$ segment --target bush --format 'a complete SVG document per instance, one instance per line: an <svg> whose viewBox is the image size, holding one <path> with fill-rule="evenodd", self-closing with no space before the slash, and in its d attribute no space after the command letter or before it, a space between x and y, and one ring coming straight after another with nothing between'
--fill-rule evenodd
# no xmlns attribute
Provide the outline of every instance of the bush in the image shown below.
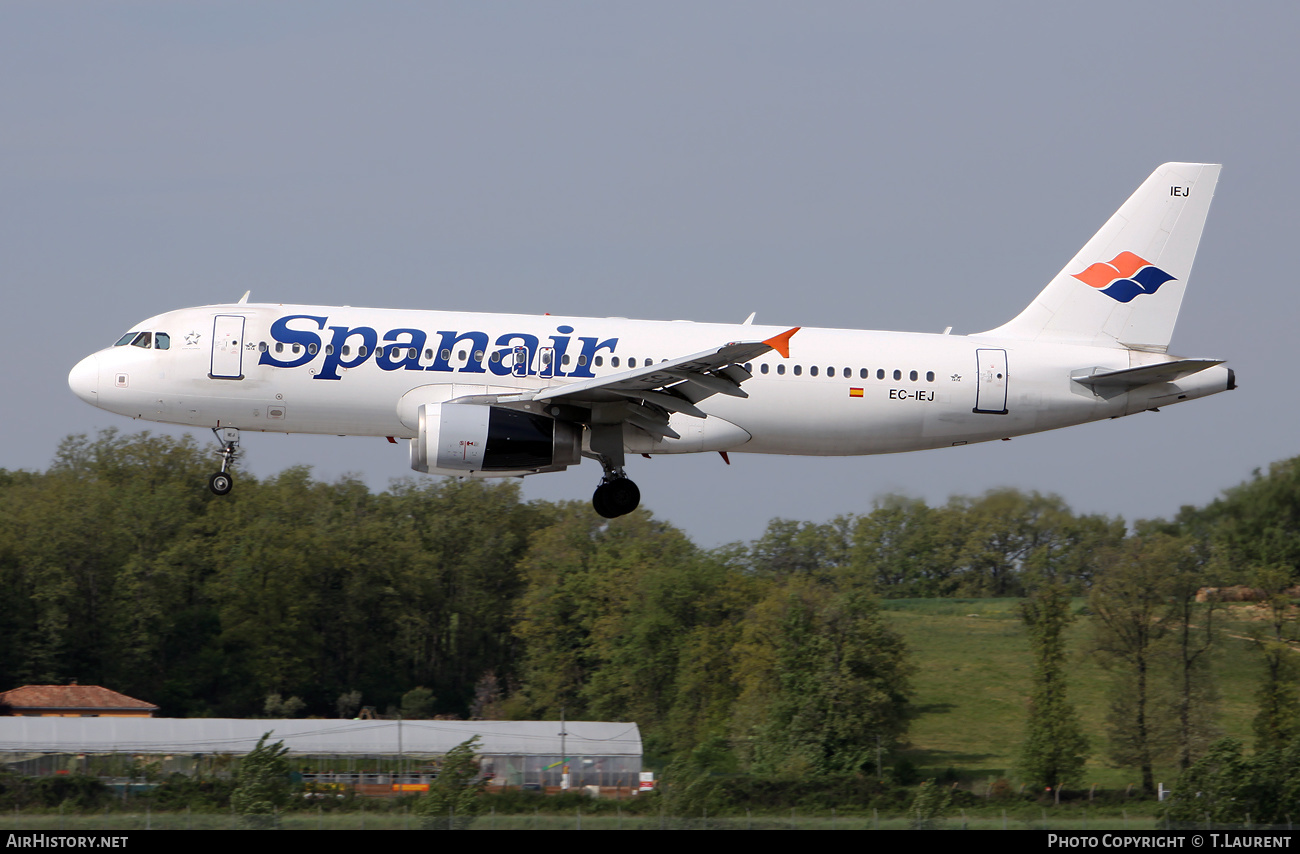
<svg viewBox="0 0 1300 854"><path fill-rule="evenodd" d="M285 755L289 752L281 740L270 746L266 743L271 733L267 732L259 740L254 750L244 757L240 765L238 775L238 786L230 795L230 803L233 810L242 817L245 825L250 828L265 829L274 827L277 822L277 814L289 801L290 767Z"/></svg>
<svg viewBox="0 0 1300 854"><path fill-rule="evenodd" d="M415 803L415 813L420 817L423 829L457 830L467 829L481 810L482 804L481 795L487 782L479 776L476 750L481 738L477 735L450 750L442 761L437 778L430 786L429 792Z"/></svg>

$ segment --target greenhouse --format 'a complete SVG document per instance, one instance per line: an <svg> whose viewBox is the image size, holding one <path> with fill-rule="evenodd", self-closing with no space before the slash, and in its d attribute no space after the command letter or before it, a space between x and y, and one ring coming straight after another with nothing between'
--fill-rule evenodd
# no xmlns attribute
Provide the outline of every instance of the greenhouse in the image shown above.
<svg viewBox="0 0 1300 854"><path fill-rule="evenodd" d="M480 766L492 785L552 791L566 785L563 776L568 770L567 787L614 792L637 789L643 749L637 724L624 722L240 719L0 717L0 767L24 775L85 774L99 777L157 779L170 774L225 775L236 769L239 757L250 752L265 733L289 748L288 758L306 783L345 785L370 794L420 790L437 774L437 758L477 735Z"/></svg>

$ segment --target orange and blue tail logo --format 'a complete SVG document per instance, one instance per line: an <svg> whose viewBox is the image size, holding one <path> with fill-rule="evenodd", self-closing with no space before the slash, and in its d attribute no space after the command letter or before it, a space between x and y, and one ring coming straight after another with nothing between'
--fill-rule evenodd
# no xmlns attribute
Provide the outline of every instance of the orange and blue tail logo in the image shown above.
<svg viewBox="0 0 1300 854"><path fill-rule="evenodd" d="M1120 252L1110 263L1096 262L1073 277L1096 289L1119 302L1126 303L1143 294L1154 294L1160 286L1176 278L1131 252Z"/></svg>

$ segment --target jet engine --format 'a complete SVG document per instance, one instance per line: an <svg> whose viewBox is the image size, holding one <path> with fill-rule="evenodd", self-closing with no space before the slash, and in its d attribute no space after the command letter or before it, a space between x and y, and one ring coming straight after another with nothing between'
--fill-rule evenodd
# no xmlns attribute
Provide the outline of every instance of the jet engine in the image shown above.
<svg viewBox="0 0 1300 854"><path fill-rule="evenodd" d="M535 413L485 404L459 403L422 404L418 410L418 436L410 441L411 467L417 471L462 477L471 476L486 477L519 475L562 470L581 461L582 426Z"/></svg>

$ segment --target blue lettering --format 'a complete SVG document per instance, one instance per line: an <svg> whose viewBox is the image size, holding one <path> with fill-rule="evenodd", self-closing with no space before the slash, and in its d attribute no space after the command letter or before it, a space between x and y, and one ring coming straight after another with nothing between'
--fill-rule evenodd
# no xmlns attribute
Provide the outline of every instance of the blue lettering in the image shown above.
<svg viewBox="0 0 1300 854"><path fill-rule="evenodd" d="M531 357L535 354L539 344L539 340L536 336L520 333L509 333L499 337L495 343L503 348L496 351L500 358L489 363L490 370L497 376L507 376L513 373L517 376L531 373L530 367ZM506 364L507 357L514 354L516 345L528 348L522 362L524 370L523 374L519 374L514 366ZM519 345L510 344L513 341L520 341Z"/></svg>
<svg viewBox="0 0 1300 854"><path fill-rule="evenodd" d="M554 376L558 377L566 375L563 369L565 352L571 339L567 336L574 331L572 327L564 325L557 327L557 332L562 334L558 336L554 335L550 336L555 351L553 356Z"/></svg>
<svg viewBox="0 0 1300 854"><path fill-rule="evenodd" d="M302 354L287 360L277 359L271 347L261 354L258 364L284 368L290 368L300 366L312 360L316 354L310 345L320 346L320 337L312 331L289 329L289 322L296 320L304 320L315 321L318 330L324 328L327 318L304 315L290 315L278 319L271 326L270 333L273 340L281 343L302 345Z"/></svg>
<svg viewBox="0 0 1300 854"><path fill-rule="evenodd" d="M426 340L426 334L418 329L402 328L389 331L384 338L384 342L391 342L396 346L386 347L383 357L376 357L376 363L382 370L391 371L400 369L413 370L422 370L419 360L420 352L424 347ZM409 336L409 341L399 341L397 337L401 335Z"/></svg>
<svg viewBox="0 0 1300 854"><path fill-rule="evenodd" d="M329 327L334 332L329 352L325 356L321 371L314 379L340 380L337 369L357 367L366 361L377 345L378 339L377 331L369 327L360 327L352 328L341 326ZM360 336L363 342L358 348L355 356L345 360L342 350L347 341L354 336Z"/></svg>
<svg viewBox="0 0 1300 854"><path fill-rule="evenodd" d="M487 352L488 334L480 332L467 332L459 335L453 331L438 331L441 339L434 363L424 370L449 372L455 370L444 356L444 351L450 356L454 356L455 347L457 343L466 340L472 342L472 346L467 363L459 371L475 373L484 373L482 363L473 358L474 352Z"/></svg>
<svg viewBox="0 0 1300 854"><path fill-rule="evenodd" d="M288 315L275 320L269 329L274 343L302 347L298 354L276 353L272 347L261 353L258 364L281 368L301 367L324 355L317 379L336 380L341 378L340 369L357 368L374 355L376 364L384 371L418 370L483 374L488 370L496 376L519 376L536 375L542 339L532 334L516 332L501 335L495 340L493 352L488 350L489 334L478 331L438 331L439 343L430 366L421 366L421 357L430 335L416 328L396 328L385 333L381 342L377 331L370 327L327 326L329 318L307 315ZM593 377L594 358L602 351L614 354L619 338L580 337L581 354L567 370L561 369L572 340L573 326L562 325L548 339L553 346L548 367L554 376ZM315 331L329 328L333 336L328 346L323 345L322 336ZM452 363L467 346L468 357L464 364ZM298 328L304 322L315 323L315 330ZM382 342L382 355L378 354Z"/></svg>
<svg viewBox="0 0 1300 854"><path fill-rule="evenodd" d="M597 343L599 338L591 337L580 337L579 339L583 344L582 352L579 361L579 365L567 375L577 377L593 377L592 367L595 354L602 349L614 352L618 342L617 338L610 339ZM584 356L586 364L581 364L584 360Z"/></svg>

